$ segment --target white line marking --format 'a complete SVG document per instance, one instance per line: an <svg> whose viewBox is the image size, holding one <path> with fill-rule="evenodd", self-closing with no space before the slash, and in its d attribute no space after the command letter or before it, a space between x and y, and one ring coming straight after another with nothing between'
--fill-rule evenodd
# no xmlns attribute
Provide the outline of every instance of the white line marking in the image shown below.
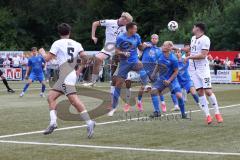
<svg viewBox="0 0 240 160"><path fill-rule="evenodd" d="M103 149L118 150L137 151L155 152L159 152L176 153L195 154L214 155L223 155L240 156L240 153L226 152L205 151L199 151L183 150L167 149L163 149L145 148L125 147L109 146L105 146L89 145L71 144L48 143L36 142L17 141L10 141L0 140L0 143L21 144L32 145L55 146L66 147L73 147L86 148Z"/></svg>
<svg viewBox="0 0 240 160"><path fill-rule="evenodd" d="M5 135L0 136L0 139L12 137L14 137L26 135L30 135L34 134L43 133L43 130L39 131L35 131L31 132L19 133L15 134ZM147 118L145 117L139 117L137 118L128 119L126 120L127 119L121 120L109 121L107 122L97 123L97 126L102 125L111 124L123 122L131 120L137 120L143 118ZM55 130L55 131L59 131L73 129L81 128L86 127L86 125L83 125L79 126L75 126L60 128ZM235 104L227 106L219 107L221 109L230 108L238 106L240 106L240 104ZM190 112L192 113L199 112L202 110L194 110L192 111ZM169 114L165 114L167 115L180 114L178 113L171 113ZM211 111L214 108L210 108Z"/></svg>

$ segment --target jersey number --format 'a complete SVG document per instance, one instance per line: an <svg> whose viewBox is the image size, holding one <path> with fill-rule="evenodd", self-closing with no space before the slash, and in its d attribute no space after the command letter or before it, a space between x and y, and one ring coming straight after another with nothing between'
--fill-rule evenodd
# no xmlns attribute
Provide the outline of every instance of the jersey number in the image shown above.
<svg viewBox="0 0 240 160"><path fill-rule="evenodd" d="M74 49L75 48L69 47L67 48L67 52L70 57L70 59L68 59L68 63L73 63L73 59L74 61L73 57Z"/></svg>

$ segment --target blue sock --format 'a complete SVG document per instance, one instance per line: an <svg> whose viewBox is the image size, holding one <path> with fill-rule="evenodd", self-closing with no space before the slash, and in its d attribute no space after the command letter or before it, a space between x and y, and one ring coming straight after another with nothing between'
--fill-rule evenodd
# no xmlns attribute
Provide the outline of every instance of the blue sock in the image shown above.
<svg viewBox="0 0 240 160"><path fill-rule="evenodd" d="M174 105L178 105L178 101L176 95L175 94L171 94L172 102L173 100Z"/></svg>
<svg viewBox="0 0 240 160"><path fill-rule="evenodd" d="M198 103L199 103L199 98L197 94L192 94L193 97L195 102Z"/></svg>
<svg viewBox="0 0 240 160"><path fill-rule="evenodd" d="M44 92L46 87L45 84L42 84L42 90L41 88L42 94Z"/></svg>
<svg viewBox="0 0 240 160"><path fill-rule="evenodd" d="M29 84L27 84L29 83L25 84L23 91L24 92L26 92L27 88L28 90Z"/></svg>
<svg viewBox="0 0 240 160"><path fill-rule="evenodd" d="M117 107L119 98L121 92L121 88L119 88L115 87L114 91L113 96L112 108L115 109Z"/></svg>
<svg viewBox="0 0 240 160"><path fill-rule="evenodd" d="M138 101L141 101L142 99L142 95L138 95Z"/></svg>
<svg viewBox="0 0 240 160"><path fill-rule="evenodd" d="M148 81L148 77L146 71L143 69L142 68L139 72L142 84L145 85L146 85Z"/></svg>
<svg viewBox="0 0 240 160"><path fill-rule="evenodd" d="M160 95L160 100L163 102L165 100L163 95Z"/></svg>
<svg viewBox="0 0 240 160"><path fill-rule="evenodd" d="M159 106L159 102L158 95L151 95L153 107L154 107L154 111L160 112Z"/></svg>
<svg viewBox="0 0 240 160"><path fill-rule="evenodd" d="M180 108L181 114L184 115L185 113L185 107L184 103L183 98L179 98L178 100L178 104Z"/></svg>

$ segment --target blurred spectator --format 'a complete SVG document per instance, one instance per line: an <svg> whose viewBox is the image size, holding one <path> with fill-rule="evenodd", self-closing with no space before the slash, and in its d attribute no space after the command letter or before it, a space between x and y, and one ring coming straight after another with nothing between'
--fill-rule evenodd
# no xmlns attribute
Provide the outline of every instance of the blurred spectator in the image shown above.
<svg viewBox="0 0 240 160"><path fill-rule="evenodd" d="M11 62L8 57L7 57L3 63L3 67L6 68L10 68L11 66Z"/></svg>
<svg viewBox="0 0 240 160"><path fill-rule="evenodd" d="M9 67L12 67L12 59L9 54L6 56L5 62L7 59L9 62ZM4 66L8 66L8 62L7 64Z"/></svg>
<svg viewBox="0 0 240 160"><path fill-rule="evenodd" d="M221 61L217 55L214 60L213 68L214 70L214 74L217 75L217 70L221 70L222 68Z"/></svg>
<svg viewBox="0 0 240 160"><path fill-rule="evenodd" d="M224 66L225 70L230 70L231 69L231 65L232 63L227 56L226 59L224 61Z"/></svg>
<svg viewBox="0 0 240 160"><path fill-rule="evenodd" d="M19 68L20 66L20 61L21 61L20 57L16 54L15 54L12 59L12 67L15 68Z"/></svg>
<svg viewBox="0 0 240 160"><path fill-rule="evenodd" d="M234 59L234 63L238 68L240 65L240 53L238 53Z"/></svg>
<svg viewBox="0 0 240 160"><path fill-rule="evenodd" d="M20 57L20 62L22 69L22 78L23 80L26 73L27 65L28 64L28 60L26 56L27 55L24 55Z"/></svg>
<svg viewBox="0 0 240 160"><path fill-rule="evenodd" d="M0 54L0 68L4 67L3 66L4 59Z"/></svg>

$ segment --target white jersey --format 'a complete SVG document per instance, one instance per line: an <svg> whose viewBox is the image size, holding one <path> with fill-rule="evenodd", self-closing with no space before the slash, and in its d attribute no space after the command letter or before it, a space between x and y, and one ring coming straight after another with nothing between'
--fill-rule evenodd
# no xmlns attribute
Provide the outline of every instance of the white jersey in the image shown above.
<svg viewBox="0 0 240 160"><path fill-rule="evenodd" d="M73 61L81 51L84 51L82 45L79 43L71 39L61 39L54 42L51 47L50 52L51 53L55 55L56 55L57 63L59 66L68 61L69 62Z"/></svg>
<svg viewBox="0 0 240 160"><path fill-rule="evenodd" d="M196 55L202 52L202 50L209 50L210 48L210 39L205 35L200 36L202 37L196 38L196 36L193 36L191 40L191 46L190 44L191 50L191 55ZM197 70L202 70L209 69L209 62L207 58L207 56L205 59L195 60L190 59L192 60L190 60L189 69L190 71Z"/></svg>
<svg viewBox="0 0 240 160"><path fill-rule="evenodd" d="M106 40L105 39L105 44L110 43L116 43L116 39L119 34L121 33L125 33L126 31L126 26L119 26L118 24L118 20L100 20L100 24L101 26L105 26L106 28L105 32L105 36Z"/></svg>

